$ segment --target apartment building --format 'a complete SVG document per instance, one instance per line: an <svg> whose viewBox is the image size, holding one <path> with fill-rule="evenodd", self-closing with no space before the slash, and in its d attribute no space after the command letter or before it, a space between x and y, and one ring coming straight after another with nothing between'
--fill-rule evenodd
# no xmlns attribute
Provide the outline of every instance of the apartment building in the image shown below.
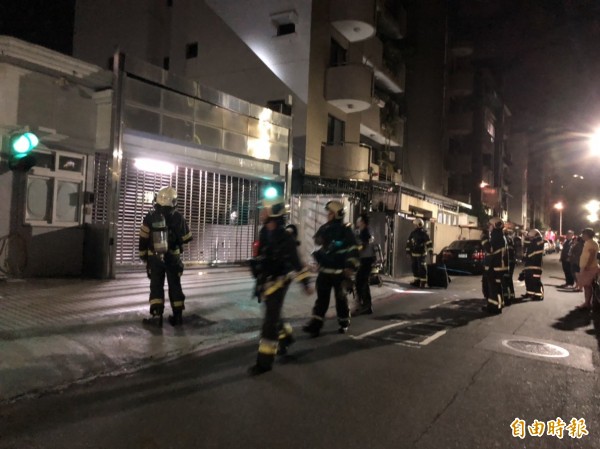
<svg viewBox="0 0 600 449"><path fill-rule="evenodd" d="M385 0L330 0L322 1L300 0L205 0L201 1L183 0L148 2L140 0L97 2L89 0L79 0L76 7L74 56L105 66L117 46L124 54L131 54L172 72L254 103L267 105L279 111L293 114L293 169L310 176L354 180L376 180L400 181L400 150L403 144L404 119L402 105L405 69L398 43L406 34L406 14L400 2Z"/></svg>
<svg viewBox="0 0 600 449"><path fill-rule="evenodd" d="M522 213L517 217L509 217L508 212L511 199L510 187L515 183L521 183L522 179L513 173L513 163L508 144L511 112L503 97L501 73L492 63L484 45L476 45L473 28L478 21L471 16L469 6L449 12L447 67L445 106L447 150L445 159L448 176L447 194L451 197L472 204L478 216L493 215L521 223Z"/></svg>

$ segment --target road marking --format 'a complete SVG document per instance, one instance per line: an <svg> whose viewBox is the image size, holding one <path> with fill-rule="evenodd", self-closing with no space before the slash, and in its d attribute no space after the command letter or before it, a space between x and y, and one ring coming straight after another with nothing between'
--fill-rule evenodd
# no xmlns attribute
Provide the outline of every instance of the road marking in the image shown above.
<svg viewBox="0 0 600 449"><path fill-rule="evenodd" d="M395 323L378 328L365 333L358 336L351 336L353 335L349 336L354 339L363 339L363 338L388 329L399 326L409 323L408 321L401 321L396 323Z"/></svg>
<svg viewBox="0 0 600 449"><path fill-rule="evenodd" d="M420 343L421 346L423 346L427 345L438 338L444 335L448 331L444 330L441 330L430 336L421 342Z"/></svg>

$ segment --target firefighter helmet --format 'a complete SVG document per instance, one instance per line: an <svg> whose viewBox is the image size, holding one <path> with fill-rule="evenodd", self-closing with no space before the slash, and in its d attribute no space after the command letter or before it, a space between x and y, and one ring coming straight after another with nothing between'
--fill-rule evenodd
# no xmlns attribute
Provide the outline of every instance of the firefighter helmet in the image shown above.
<svg viewBox="0 0 600 449"><path fill-rule="evenodd" d="M287 205L282 197L277 197L273 198L267 199L262 200L261 207L265 210L265 214L270 218L277 218L289 214L289 206Z"/></svg>
<svg viewBox="0 0 600 449"><path fill-rule="evenodd" d="M418 228L422 228L424 225L424 221L420 218L416 218L413 222L414 226Z"/></svg>
<svg viewBox="0 0 600 449"><path fill-rule="evenodd" d="M530 238L541 237L541 234L539 230L534 228L535 229L530 229L527 234L528 237Z"/></svg>
<svg viewBox="0 0 600 449"><path fill-rule="evenodd" d="M156 201L157 204L164 207L175 207L177 204L177 193L175 189L171 186L167 186L160 189L157 194Z"/></svg>
<svg viewBox="0 0 600 449"><path fill-rule="evenodd" d="M327 202L325 206L325 210L329 211L334 213L335 219L341 219L343 218L345 214L345 210L343 205L341 202L334 200L330 200L332 201Z"/></svg>
<svg viewBox="0 0 600 449"><path fill-rule="evenodd" d="M489 220L489 224L493 226L493 227L497 229L501 229L504 227L504 223L503 220L498 217L493 217Z"/></svg>

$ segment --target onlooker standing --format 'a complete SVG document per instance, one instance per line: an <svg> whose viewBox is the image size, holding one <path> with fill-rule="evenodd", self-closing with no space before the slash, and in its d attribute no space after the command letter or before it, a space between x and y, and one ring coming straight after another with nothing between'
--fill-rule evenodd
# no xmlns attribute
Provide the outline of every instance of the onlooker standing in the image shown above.
<svg viewBox="0 0 600 449"><path fill-rule="evenodd" d="M579 281L579 276L580 268L579 263L583 248L584 242L580 234L579 236L575 236L571 244L568 257L571 265L571 272L574 278L574 290L579 292L582 291Z"/></svg>
<svg viewBox="0 0 600 449"><path fill-rule="evenodd" d="M591 309L592 291L592 284L598 273L598 264L597 255L600 247L594 238L595 233L593 229L587 228L582 231L582 236L584 243L582 252L579 263L580 269L580 285L584 290L584 303L578 306L579 309Z"/></svg>
<svg viewBox="0 0 600 449"><path fill-rule="evenodd" d="M356 315L372 313L372 303L369 283L369 279L375 259L375 254L373 248L373 238L369 226L369 216L365 214L361 214L357 220L358 236L360 264L356 276L356 288L359 304L359 308L353 313Z"/></svg>
<svg viewBox="0 0 600 449"><path fill-rule="evenodd" d="M573 230L568 230L564 243L562 247L560 255L560 259L565 277L565 283L559 286L559 288L566 288L573 287L574 283L574 279L573 274L571 270L571 264L569 260L569 252L573 240L574 234Z"/></svg>

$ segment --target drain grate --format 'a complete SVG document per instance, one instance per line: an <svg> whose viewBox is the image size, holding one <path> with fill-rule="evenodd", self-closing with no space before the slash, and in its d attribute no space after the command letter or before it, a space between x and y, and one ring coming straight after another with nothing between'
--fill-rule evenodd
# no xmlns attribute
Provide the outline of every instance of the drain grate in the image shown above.
<svg viewBox="0 0 600 449"><path fill-rule="evenodd" d="M557 358L569 357L569 351L557 345L535 341L519 339L520 340L503 340L502 342L503 346L515 351L542 357Z"/></svg>

